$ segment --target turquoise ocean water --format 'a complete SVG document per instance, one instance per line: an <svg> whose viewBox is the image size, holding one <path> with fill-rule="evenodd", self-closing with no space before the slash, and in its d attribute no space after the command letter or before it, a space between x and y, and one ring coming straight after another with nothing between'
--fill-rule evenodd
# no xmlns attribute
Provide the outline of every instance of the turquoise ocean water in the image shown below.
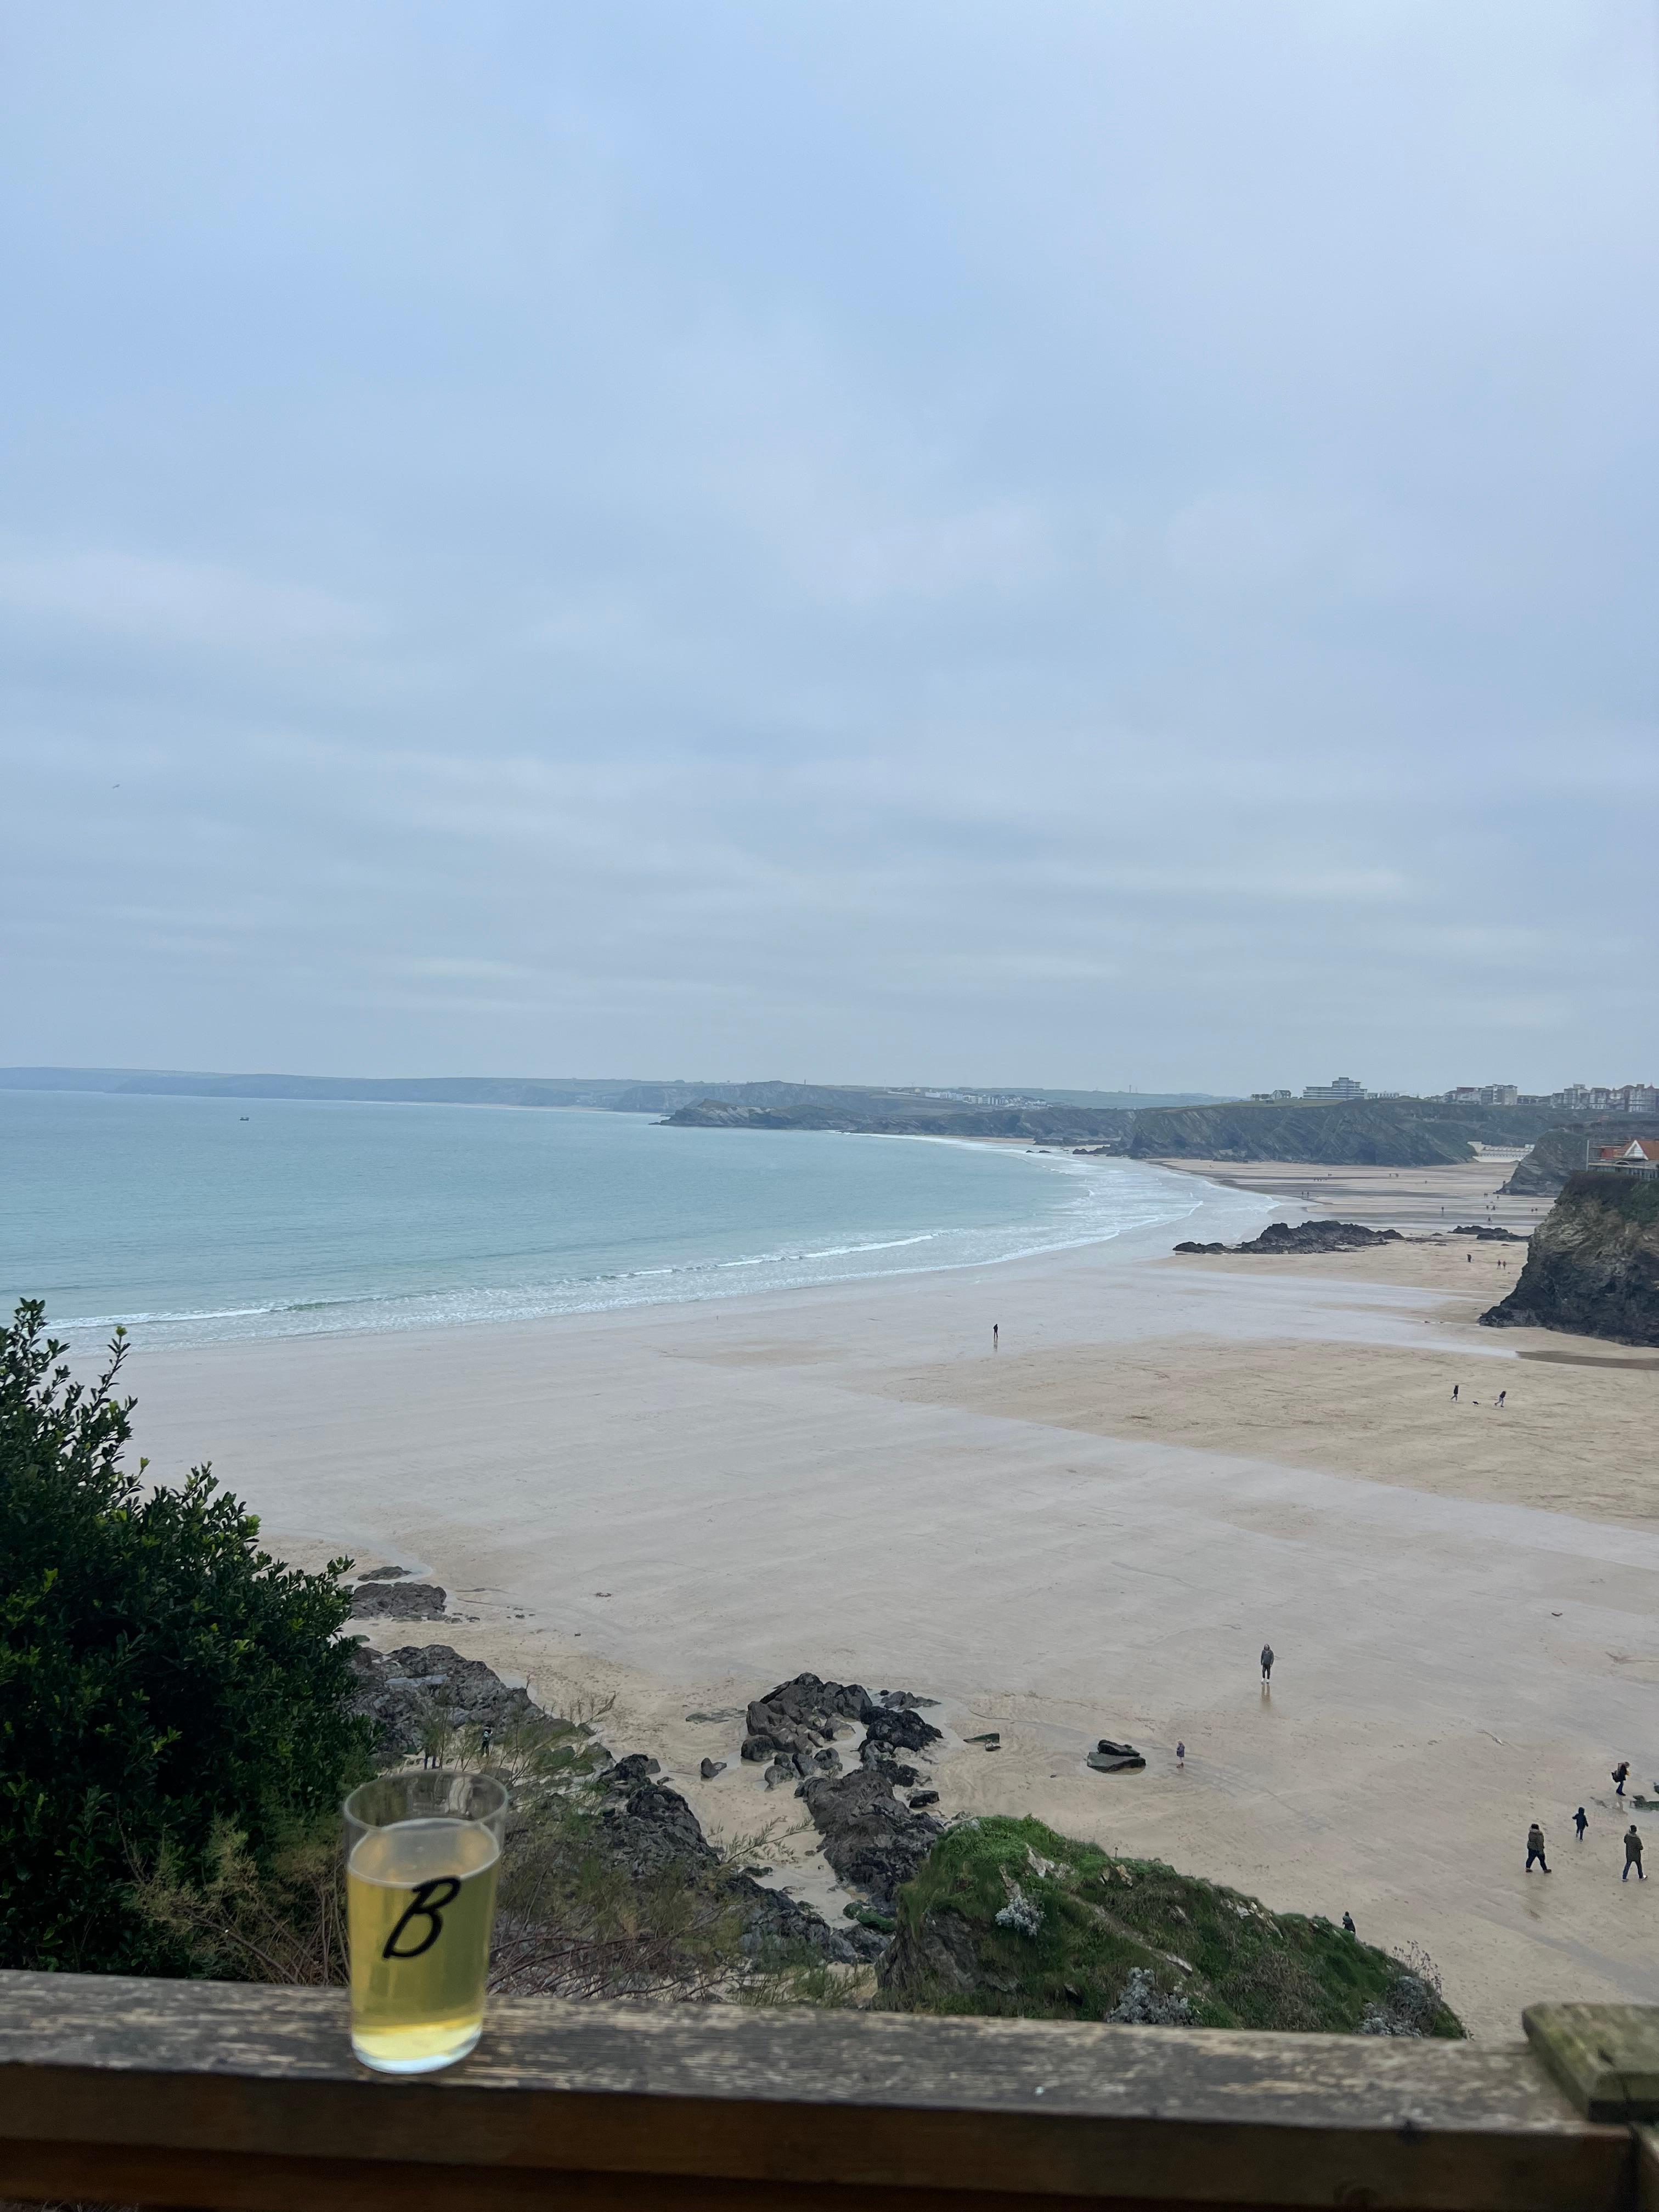
<svg viewBox="0 0 1659 2212"><path fill-rule="evenodd" d="M123 1322L142 1341L169 1343L517 1319L1000 1261L1111 1237L1128 1228L1179 1220L1200 1202L1200 1187L1130 1161L1087 1162L933 1139L666 1128L642 1117L590 1112L0 1091L0 1297L42 1297L53 1329L82 1347Z"/></svg>

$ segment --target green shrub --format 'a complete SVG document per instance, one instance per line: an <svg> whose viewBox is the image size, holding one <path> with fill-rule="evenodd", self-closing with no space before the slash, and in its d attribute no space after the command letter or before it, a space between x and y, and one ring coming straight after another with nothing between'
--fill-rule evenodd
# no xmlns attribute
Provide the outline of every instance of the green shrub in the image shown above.
<svg viewBox="0 0 1659 2212"><path fill-rule="evenodd" d="M226 1831L262 1872L368 1767L367 1725L350 1716L348 1649L336 1638L349 1605L335 1580L345 1560L317 1575L288 1569L257 1547L258 1522L200 1466L178 1487L155 1486L121 1465L135 1401L115 1395L126 1345L119 1330L103 1372L90 1386L72 1381L61 1343L42 1338L44 1308L26 1301L0 1333L0 1963L7 1966L139 1972L189 1972L198 1955L182 1931L137 1907L133 1886L164 1865L170 1882L222 1880Z"/></svg>

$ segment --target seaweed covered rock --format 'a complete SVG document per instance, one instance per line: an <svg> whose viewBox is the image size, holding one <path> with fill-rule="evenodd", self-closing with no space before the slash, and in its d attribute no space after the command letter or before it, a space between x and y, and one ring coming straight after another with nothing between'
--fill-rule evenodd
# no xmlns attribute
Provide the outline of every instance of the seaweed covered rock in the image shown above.
<svg viewBox="0 0 1659 2212"><path fill-rule="evenodd" d="M353 1619L434 1620L443 1617L447 1593L438 1584L404 1579L366 1578L356 1584L351 1591L350 1613Z"/></svg>
<svg viewBox="0 0 1659 2212"><path fill-rule="evenodd" d="M942 1836L896 1899L896 1934L878 1974L882 2002L889 2009L1313 2032L1461 2035L1463 2031L1419 1961L1411 1969L1322 1919L1273 1913L1253 1899L1152 1862L1115 1858L1097 1846L1061 1837L1036 1820L995 1817L962 1824Z"/></svg>

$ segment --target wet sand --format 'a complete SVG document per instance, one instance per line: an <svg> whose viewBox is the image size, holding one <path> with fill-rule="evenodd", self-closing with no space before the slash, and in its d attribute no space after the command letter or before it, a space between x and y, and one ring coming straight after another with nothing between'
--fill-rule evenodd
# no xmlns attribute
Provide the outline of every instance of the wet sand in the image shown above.
<svg viewBox="0 0 1659 2212"><path fill-rule="evenodd" d="M275 1548L313 1564L337 1550L433 1572L452 1593L453 1623L377 1626L377 1644L443 1640L526 1676L544 1698L614 1695L609 1740L660 1757L713 1830L731 1835L802 1814L736 1763L739 1722L687 1723L803 1669L938 1695L951 1742L936 1772L945 1810L1014 1811L1250 1889L1278 1909L1352 1914L1369 1941L1425 1945L1477 2031L1512 2035L1522 2004L1547 1997L1659 1999L1647 1888L1623 1884L1608 1769L1622 1755L1659 1777L1652 1686L1659 1680L1659 1479L1650 1450L1659 1372L1565 1338L1480 1329L1474 1316L1510 1283L1520 1249L1456 1242L1304 1260L1170 1257L1174 1241L1250 1233L1267 1206L1196 1184L1204 1209L1187 1222L1041 1261L747 1299L419 1335L329 1337L138 1355L139 1441L162 1472L207 1456L263 1516ZM829 1872L802 1836L768 1850L784 1881L838 1911ZM1465 1204L1469 1190L1376 1193L1352 1172L1332 1211ZM1082 1760L1097 1735L1131 1735L1150 1757L1143 1775L1094 1776ZM1535 1815L1549 1831L1553 1875L1522 1875L1524 1829ZM1280 1655L1269 1694L1255 1665L1264 1636ZM712 1784L693 1778L704 1753L732 1761ZM1001 1729L1000 1753L961 1747L983 1727ZM1577 1847L1569 1816L1583 1802L1593 1826Z"/></svg>

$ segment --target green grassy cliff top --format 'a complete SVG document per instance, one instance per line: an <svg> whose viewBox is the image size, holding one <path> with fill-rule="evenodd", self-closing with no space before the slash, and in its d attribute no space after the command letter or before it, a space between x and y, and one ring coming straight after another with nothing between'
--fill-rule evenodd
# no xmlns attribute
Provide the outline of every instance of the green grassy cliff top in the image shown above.
<svg viewBox="0 0 1659 2212"><path fill-rule="evenodd" d="M1462 2036L1426 1960L1412 1968L1323 1919L1273 1913L1252 1898L1149 1861L1115 1857L1097 1846L1062 1837L1036 1820L994 1817L963 1824L946 1833L898 1899L898 1933L880 1974L884 2002L896 2009L1077 2020L1116 2019L1215 2027Z"/></svg>

